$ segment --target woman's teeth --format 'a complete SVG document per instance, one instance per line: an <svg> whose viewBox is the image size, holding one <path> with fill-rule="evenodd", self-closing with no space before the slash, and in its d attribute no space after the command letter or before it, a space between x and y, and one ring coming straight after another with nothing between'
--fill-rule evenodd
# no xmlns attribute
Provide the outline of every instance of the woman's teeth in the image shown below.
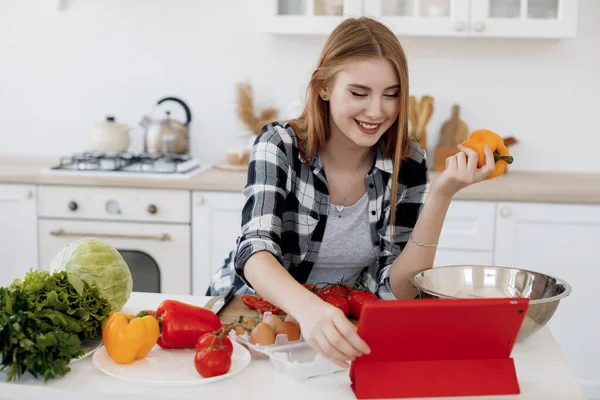
<svg viewBox="0 0 600 400"><path fill-rule="evenodd" d="M359 124L365 128L370 130L374 129L378 126L377 124L373 125L371 125L365 124L359 121Z"/></svg>
<svg viewBox="0 0 600 400"><path fill-rule="evenodd" d="M379 127L382 124L369 124L361 122L362 121L355 120L359 125L365 129L369 130L373 130Z"/></svg>

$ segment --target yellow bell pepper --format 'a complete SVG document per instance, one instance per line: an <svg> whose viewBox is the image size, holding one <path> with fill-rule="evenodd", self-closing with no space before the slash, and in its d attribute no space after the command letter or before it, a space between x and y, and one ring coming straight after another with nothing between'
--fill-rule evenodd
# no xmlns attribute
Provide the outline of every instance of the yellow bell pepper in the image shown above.
<svg viewBox="0 0 600 400"><path fill-rule="evenodd" d="M153 316L141 313L136 316L120 312L116 312L109 316L105 323L102 333L102 340L108 354L117 364L129 364L136 360L144 358L154 346L157 342L160 332L159 321Z"/></svg>

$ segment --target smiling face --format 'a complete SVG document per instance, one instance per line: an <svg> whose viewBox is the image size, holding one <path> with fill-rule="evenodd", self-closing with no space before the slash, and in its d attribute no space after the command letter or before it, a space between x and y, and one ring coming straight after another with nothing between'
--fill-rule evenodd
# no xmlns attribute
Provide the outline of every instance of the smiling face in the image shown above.
<svg viewBox="0 0 600 400"><path fill-rule="evenodd" d="M332 86L323 89L322 93L329 100L331 136L337 138L360 147L369 147L375 145L381 137L395 121L398 115L400 103L399 95L400 91L399 79L392 63L382 58L357 61L346 64L339 70Z"/></svg>

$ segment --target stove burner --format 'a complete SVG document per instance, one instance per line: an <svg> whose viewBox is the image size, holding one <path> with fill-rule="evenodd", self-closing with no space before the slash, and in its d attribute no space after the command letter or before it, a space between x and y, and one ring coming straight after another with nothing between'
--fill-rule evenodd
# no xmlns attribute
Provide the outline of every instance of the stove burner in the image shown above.
<svg viewBox="0 0 600 400"><path fill-rule="evenodd" d="M62 157L58 165L50 169L57 170L86 171L112 171L117 172L124 171L128 172L176 174L177 173L185 173L200 167L199 162L187 154L126 153L81 152L68 157Z"/></svg>

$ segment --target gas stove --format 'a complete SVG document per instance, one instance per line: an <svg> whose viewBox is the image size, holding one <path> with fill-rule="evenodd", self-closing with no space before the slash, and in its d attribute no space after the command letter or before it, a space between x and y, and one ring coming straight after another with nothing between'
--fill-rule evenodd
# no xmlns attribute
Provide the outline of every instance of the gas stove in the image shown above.
<svg viewBox="0 0 600 400"><path fill-rule="evenodd" d="M61 158L59 164L46 169L47 173L100 175L107 176L166 177L173 177L186 178L204 171L211 166L203 164L197 159L185 154L128 153L111 153L84 152Z"/></svg>

